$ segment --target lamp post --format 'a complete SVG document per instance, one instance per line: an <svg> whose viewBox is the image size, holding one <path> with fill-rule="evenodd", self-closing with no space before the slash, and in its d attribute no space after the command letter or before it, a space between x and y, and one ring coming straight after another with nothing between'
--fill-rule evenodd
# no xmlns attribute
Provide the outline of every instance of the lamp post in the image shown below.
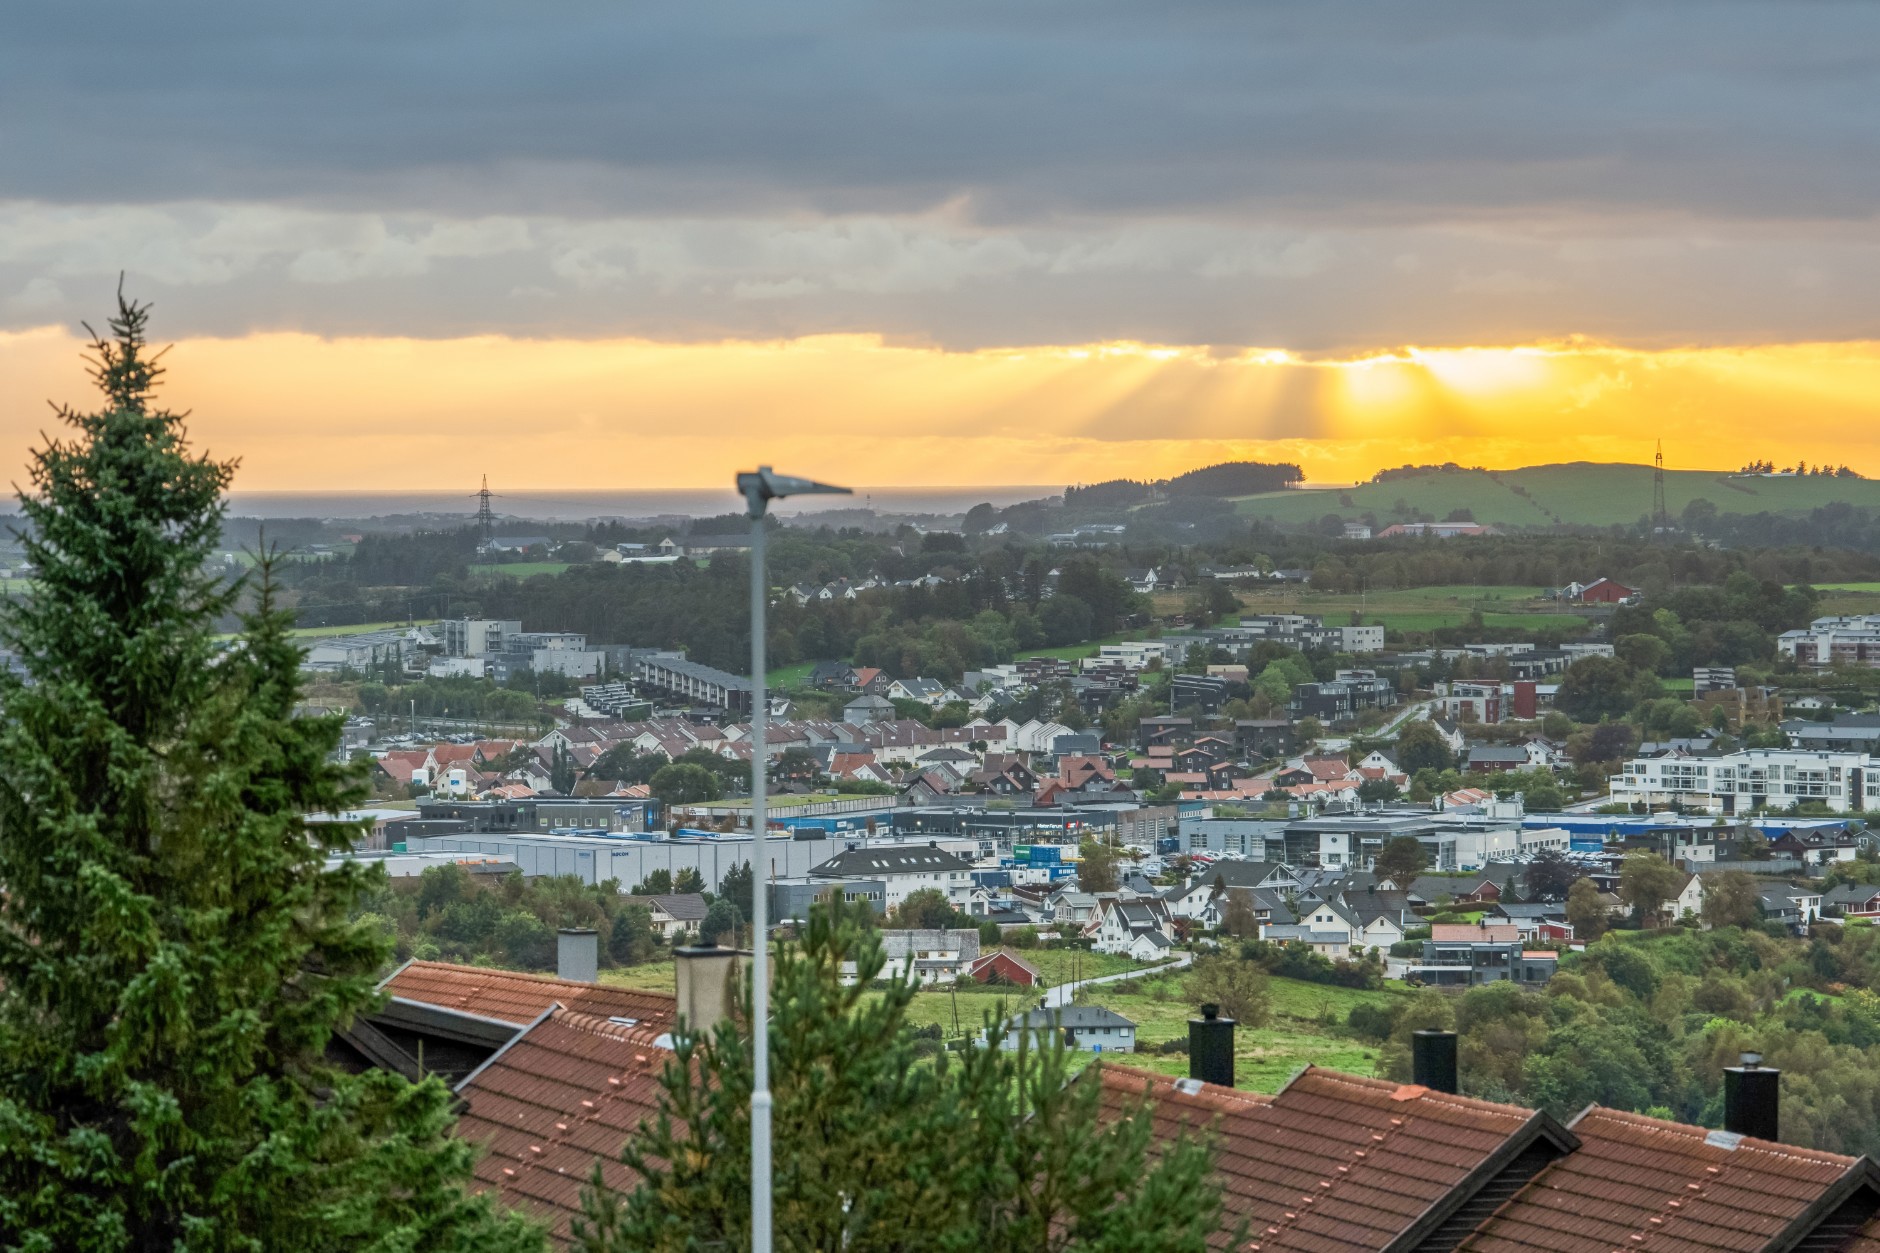
<svg viewBox="0 0 1880 1253"><path fill-rule="evenodd" d="M851 489L776 474L766 465L737 475L736 486L745 499L752 524L751 576L752 752L751 810L753 839L752 970L753 1091L751 1101L752 1253L772 1253L772 1223L771 1096L768 1080L768 960L766 888L768 875L766 794L767 784L766 612L768 591L765 558L765 517L770 500L801 494L851 494Z"/></svg>

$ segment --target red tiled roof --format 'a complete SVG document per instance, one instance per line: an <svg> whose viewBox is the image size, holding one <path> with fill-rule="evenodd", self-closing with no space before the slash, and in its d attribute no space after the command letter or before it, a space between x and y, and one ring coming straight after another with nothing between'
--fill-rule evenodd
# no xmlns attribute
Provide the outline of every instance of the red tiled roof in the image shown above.
<svg viewBox="0 0 1880 1253"><path fill-rule="evenodd" d="M1310 1066L1272 1098L1106 1065L1101 1072L1107 1101L1116 1107L1147 1089L1154 1100L1157 1129L1170 1136L1183 1124L1200 1130L1215 1118L1215 1151L1229 1224L1246 1219L1252 1247L1264 1253L1383 1249L1536 1117L1532 1111L1375 1079L1359 1078Z"/></svg>
<svg viewBox="0 0 1880 1253"><path fill-rule="evenodd" d="M556 1003L569 1010L602 1018L633 1018L644 1026L670 1031L676 1016L676 997L615 986L568 981L552 977L444 963L414 960L395 972L381 987L388 995L518 1024L529 1024Z"/></svg>
<svg viewBox="0 0 1880 1253"><path fill-rule="evenodd" d="M1859 1159L1750 1139L1725 1147L1731 1136L1596 1106L1572 1125L1582 1147L1553 1163L1458 1247L1471 1253L1521 1253L1527 1249L1559 1253L1606 1253L1618 1249L1657 1253L1747 1253L1763 1248L1855 1166Z"/></svg>
<svg viewBox="0 0 1880 1253"><path fill-rule="evenodd" d="M504 1203L545 1221L556 1244L567 1245L571 1218L580 1212L582 1192L599 1160L605 1182L615 1191L632 1187L635 1176L618 1160L621 1147L645 1119L657 1114L658 1076L671 1053L654 1045L648 1028L625 1028L596 1017L560 1010L519 1038L461 1084L457 1092L469 1106L456 1124L459 1137L487 1147L474 1169L479 1189L496 1189Z"/></svg>

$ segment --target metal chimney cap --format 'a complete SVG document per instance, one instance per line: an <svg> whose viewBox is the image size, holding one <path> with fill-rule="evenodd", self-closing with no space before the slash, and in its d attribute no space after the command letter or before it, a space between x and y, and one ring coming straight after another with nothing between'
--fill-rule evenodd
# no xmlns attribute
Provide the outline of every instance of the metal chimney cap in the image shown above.
<svg viewBox="0 0 1880 1253"><path fill-rule="evenodd" d="M1205 1003L1200 1006L1200 1012L1204 1020L1213 1021L1218 1020L1220 1007L1214 1003Z"/></svg>
<svg viewBox="0 0 1880 1253"><path fill-rule="evenodd" d="M1763 1059L1761 1054L1757 1052L1744 1052L1740 1054L1739 1061L1742 1067L1746 1069L1755 1069L1759 1067Z"/></svg>

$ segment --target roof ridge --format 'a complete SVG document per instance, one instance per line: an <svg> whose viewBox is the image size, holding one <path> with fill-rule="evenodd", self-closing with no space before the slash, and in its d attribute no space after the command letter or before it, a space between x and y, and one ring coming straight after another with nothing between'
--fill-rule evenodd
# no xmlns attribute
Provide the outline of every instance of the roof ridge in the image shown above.
<svg viewBox="0 0 1880 1253"><path fill-rule="evenodd" d="M1709 1136L1720 1133L1720 1129L1674 1122L1634 1112L1596 1105L1590 1108L1576 1122L1576 1127L1588 1118L1609 1118L1656 1134L1674 1135L1695 1145L1719 1146L1710 1143ZM1860 1158L1750 1137L1743 1137L1736 1142L1736 1152L1747 1148L1768 1155L1817 1164L1833 1164L1851 1168Z"/></svg>

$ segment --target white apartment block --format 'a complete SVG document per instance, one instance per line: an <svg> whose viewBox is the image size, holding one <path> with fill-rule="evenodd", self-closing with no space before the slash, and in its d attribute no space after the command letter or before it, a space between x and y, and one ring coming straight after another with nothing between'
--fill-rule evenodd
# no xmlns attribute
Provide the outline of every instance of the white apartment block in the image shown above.
<svg viewBox="0 0 1880 1253"><path fill-rule="evenodd" d="M1880 785L1880 769L1867 754L1765 749L1753 749L1714 758L1652 758L1627 761L1622 775L1611 777L1612 800L1657 806L1680 802L1683 807L1728 815L1748 812L1759 806L1781 810L1799 802L1820 801L1833 813L1861 812Z"/></svg>
<svg viewBox="0 0 1880 1253"><path fill-rule="evenodd" d="M1837 663L1871 668L1880 667L1880 615L1847 615L1818 618L1807 628L1785 632L1777 638L1776 646L1779 653L1796 661L1798 665L1826 666Z"/></svg>

